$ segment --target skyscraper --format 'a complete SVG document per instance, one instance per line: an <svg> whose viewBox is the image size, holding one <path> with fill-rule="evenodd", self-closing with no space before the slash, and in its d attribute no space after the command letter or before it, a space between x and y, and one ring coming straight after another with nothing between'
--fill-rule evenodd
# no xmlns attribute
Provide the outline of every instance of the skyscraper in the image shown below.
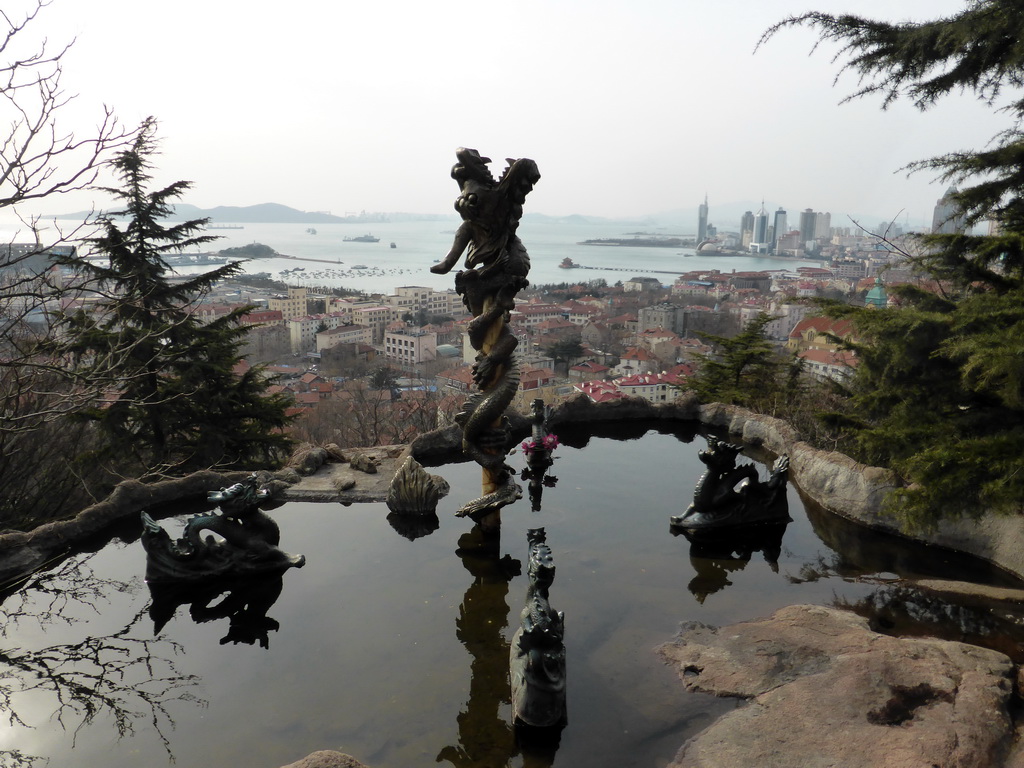
<svg viewBox="0 0 1024 768"><path fill-rule="evenodd" d="M832 235L831 230L831 214L827 212L816 212L815 233L815 239L824 239L831 240Z"/></svg>
<svg viewBox="0 0 1024 768"><path fill-rule="evenodd" d="M708 239L708 208L707 195L705 195L704 202L698 206L698 224L696 240L698 247L704 240Z"/></svg>
<svg viewBox="0 0 1024 768"><path fill-rule="evenodd" d="M953 199L953 195L959 192L955 186L951 186L937 202L933 211L932 233L939 234L952 234L964 232L966 227L965 217Z"/></svg>
<svg viewBox="0 0 1024 768"><path fill-rule="evenodd" d="M773 230L773 236L771 242L771 251L774 252L778 238L788 233L787 226L787 212L781 207L774 213Z"/></svg>
<svg viewBox="0 0 1024 768"><path fill-rule="evenodd" d="M741 246L743 249L747 249L753 240L754 214L750 211L746 211L741 218L740 226Z"/></svg>
<svg viewBox="0 0 1024 768"><path fill-rule="evenodd" d="M762 206L755 215L753 225L753 242L760 244L766 244L768 241L767 231L768 227L768 218L762 200Z"/></svg>
<svg viewBox="0 0 1024 768"><path fill-rule="evenodd" d="M800 213L799 227L801 243L806 250L808 242L813 242L815 238L816 215L813 209L809 208Z"/></svg>

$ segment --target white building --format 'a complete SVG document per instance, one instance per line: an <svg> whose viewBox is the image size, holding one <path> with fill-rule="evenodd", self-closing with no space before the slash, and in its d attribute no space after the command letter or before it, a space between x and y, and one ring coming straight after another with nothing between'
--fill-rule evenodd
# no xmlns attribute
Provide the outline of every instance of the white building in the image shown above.
<svg viewBox="0 0 1024 768"><path fill-rule="evenodd" d="M433 332L427 332L416 330L405 329L385 332L384 340L384 349L385 357L403 364L412 365L433 361L437 355L437 334Z"/></svg>
<svg viewBox="0 0 1024 768"><path fill-rule="evenodd" d="M368 345L372 344L372 332L369 327L360 325L351 324L329 329L315 333L316 351L319 353L338 344L347 343L363 344Z"/></svg>

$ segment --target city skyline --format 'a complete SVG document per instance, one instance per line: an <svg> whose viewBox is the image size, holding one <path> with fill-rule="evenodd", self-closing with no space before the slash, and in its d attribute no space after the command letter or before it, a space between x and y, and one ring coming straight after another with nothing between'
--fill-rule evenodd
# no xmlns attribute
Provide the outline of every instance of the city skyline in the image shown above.
<svg viewBox="0 0 1024 768"><path fill-rule="evenodd" d="M46 36L53 48L76 39L64 62L64 90L78 96L59 116L59 127L84 136L108 104L129 127L154 114L160 124L161 149L153 184L185 179L195 183L184 201L202 207L278 202L304 211L445 213L458 191L448 174L457 145L471 146L493 159L492 172L500 174L506 156L533 157L542 175L526 210L558 217L577 213L618 219L693 210L707 193L711 201L710 221L722 226L713 201L736 200L736 188L752 189L772 207L829 209L835 221L851 213L877 220L904 217L926 223L945 186L922 172L907 178L899 169L911 161L984 144L1006 124L993 110L968 98L953 97L924 114L901 102L884 111L873 98L839 104L856 87L855 77L840 76L828 44L811 54L817 38L811 30L785 29L754 53L762 33L773 23L807 8L794 0L768 0L760 4L706 4L645 0L627 6L571 0L555 6L529 0L510 9L441 0L430 6L401 0L385 5L311 2L298 11L259 10L235 0L213 4L184 0L171 6L115 0L56 0L22 33L23 45ZM812 2L816 9L888 18L930 19L962 8L955 0L910 0L895 10L878 0ZM33 210L48 214L111 206L108 198L92 193L41 201ZM29 0L14 0L6 12L16 19Z"/></svg>

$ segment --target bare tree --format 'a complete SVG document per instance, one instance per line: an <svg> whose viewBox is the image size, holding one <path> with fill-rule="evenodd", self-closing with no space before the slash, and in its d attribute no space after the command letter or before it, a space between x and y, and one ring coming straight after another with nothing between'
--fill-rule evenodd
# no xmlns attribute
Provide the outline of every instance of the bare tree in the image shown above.
<svg viewBox="0 0 1024 768"><path fill-rule="evenodd" d="M36 30L50 0L40 0L21 18L0 10L0 113L10 117L0 134L0 211L15 215L25 233L0 243L0 472L5 478L24 477L24 459L34 452L30 443L51 442L41 431L103 390L103 381L76 381L65 361L43 351L40 342L49 334L48 315L78 288L65 284L58 272L50 268L52 254L71 248L90 225L86 220L68 228L44 230L39 216L25 211L24 206L92 186L115 151L126 145L135 134L121 126L108 106L102 108L98 122L85 136L64 128L59 120L74 97L62 88L62 63L71 43L53 49ZM0 514L10 507L6 491L0 499Z"/></svg>
<svg viewBox="0 0 1024 768"><path fill-rule="evenodd" d="M100 611L101 603L116 593L134 594L142 584L100 577L89 564L93 554L70 558L49 570L35 574L0 608L0 705L11 729L33 727L19 713L26 701L48 702L54 709L51 721L76 735L99 719L110 719L119 737L133 734L137 729L151 727L170 759L174 760L168 733L174 728L173 709L180 702L203 707L207 703L196 695L197 677L179 671L175 660L185 650L174 641L159 635L153 638L142 626L146 611L136 611L122 628L106 636L84 631L77 637L72 627L88 624L74 617ZM30 648L13 641L22 625L34 626L42 639L50 632L60 636L63 641L49 644L44 640ZM0 767L18 768L42 762L42 758L0 749Z"/></svg>

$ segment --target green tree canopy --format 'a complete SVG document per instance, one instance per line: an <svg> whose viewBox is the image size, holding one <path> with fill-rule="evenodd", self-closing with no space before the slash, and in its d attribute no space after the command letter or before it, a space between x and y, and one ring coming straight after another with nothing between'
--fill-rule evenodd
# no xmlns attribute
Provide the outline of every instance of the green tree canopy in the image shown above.
<svg viewBox="0 0 1024 768"><path fill-rule="evenodd" d="M174 212L171 203L191 186L180 181L158 191L150 191L149 158L155 153L155 120L146 120L131 147L118 153L112 164L122 185L105 189L121 201L125 208L101 219L101 233L90 242L93 252L106 258L106 264L71 253L61 260L85 279L82 298L95 299L89 312L81 308L63 315L60 350L83 368L101 370L113 378L107 398L84 412L99 423L110 440L106 455L117 463L130 455L146 470L174 471L211 466L241 466L273 462L289 442L280 430L288 423L286 397L267 393L268 381L258 368L235 373L241 360L239 348L248 329L239 320L251 307L241 307L205 325L196 316L197 303L217 281L241 271L238 261L187 279L172 279L166 256L216 239L202 232L206 220L163 223Z"/></svg>
<svg viewBox="0 0 1024 768"><path fill-rule="evenodd" d="M765 327L775 318L765 313L761 313L732 338L708 334L701 337L715 348L713 352L703 356L698 370L686 386L693 390L703 402L719 402L741 405L769 412L775 411L774 402L784 389L792 383L789 374L792 364L780 355L765 336Z"/></svg>
<svg viewBox="0 0 1024 768"><path fill-rule="evenodd" d="M968 225L991 219L998 227L996 236L933 233L919 237L920 251L906 257L935 281L935 291L900 285L892 290L902 302L896 309L871 310L831 307L830 315L849 314L861 337L855 348L861 361L851 389L854 412L843 420L854 435L865 459L888 464L900 473L908 485L890 498L891 506L912 520L928 523L943 515L978 514L990 510L1019 513L1024 507L1024 274L1024 137L1019 124L1024 115L1024 14L1013 0L973 0L959 13L933 21L892 23L855 16L811 12L784 20L766 31L762 43L785 27L803 25L817 29L822 40L840 43L836 59L860 76L860 87L846 99L881 94L883 108L904 97L923 110L951 93L966 92L1010 114L1010 126L985 150L960 151L910 163L910 171L931 170L943 181L964 185L953 196Z"/></svg>

